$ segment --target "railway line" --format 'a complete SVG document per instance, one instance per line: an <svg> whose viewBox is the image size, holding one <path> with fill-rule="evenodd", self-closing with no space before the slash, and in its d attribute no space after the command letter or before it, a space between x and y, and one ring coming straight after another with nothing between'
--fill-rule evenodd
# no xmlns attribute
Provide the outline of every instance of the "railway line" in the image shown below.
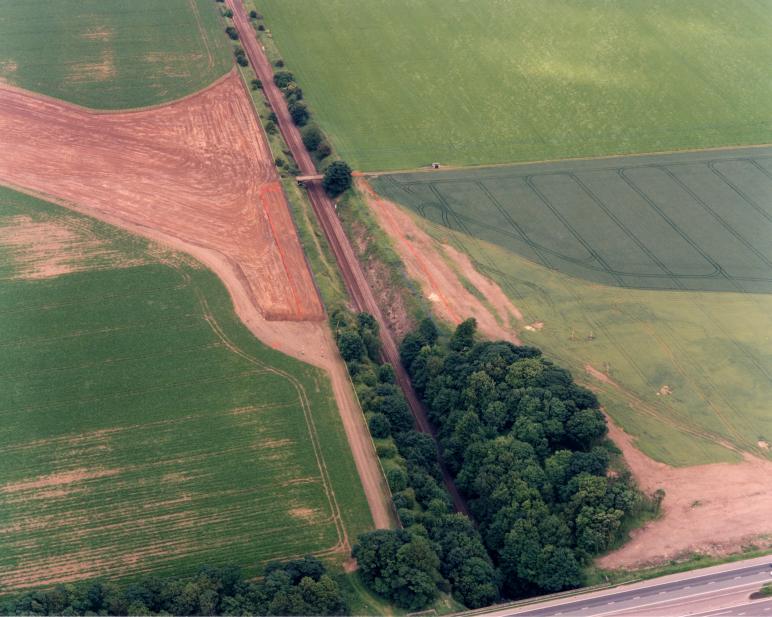
<svg viewBox="0 0 772 617"><path fill-rule="evenodd" d="M378 322L384 360L394 367L397 382L405 396L419 430L434 436L435 432L405 370L401 365L397 344L389 329L357 258L336 214L333 201L327 196L319 182L311 181L306 183L307 192L315 214L334 254L352 302L358 311L370 313ZM277 118L277 124L284 139L296 162L302 176L316 176L318 172L302 141L300 132L291 119L284 97L273 81L273 69L258 39L241 0L226 0L226 5L233 11L233 21L246 54L263 85L263 91ZM458 491L449 472L440 461L445 485L451 496L455 509L460 512L468 513L465 502Z"/></svg>

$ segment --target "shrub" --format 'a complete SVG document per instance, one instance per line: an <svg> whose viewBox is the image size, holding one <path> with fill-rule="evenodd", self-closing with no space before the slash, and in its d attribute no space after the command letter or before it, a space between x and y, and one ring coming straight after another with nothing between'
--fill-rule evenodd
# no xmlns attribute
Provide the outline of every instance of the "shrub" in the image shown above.
<svg viewBox="0 0 772 617"><path fill-rule="evenodd" d="M330 145L325 141L320 143L315 153L316 156L320 161L330 155L332 152Z"/></svg>
<svg viewBox="0 0 772 617"><path fill-rule="evenodd" d="M261 90L262 88L262 81L259 79L252 79L251 81L251 85L253 90Z"/></svg>
<svg viewBox="0 0 772 617"><path fill-rule="evenodd" d="M273 122L269 120L265 125L265 129L267 133L271 135L276 134L277 130L278 130L277 125Z"/></svg>
<svg viewBox="0 0 772 617"><path fill-rule="evenodd" d="M302 101L293 101L288 106L291 118L296 125L300 127L304 126L307 123L310 116L306 104Z"/></svg>
<svg viewBox="0 0 772 617"><path fill-rule="evenodd" d="M281 59L279 59L274 62L274 66L278 67L279 68L284 67L285 64L283 60Z"/></svg>
<svg viewBox="0 0 772 617"><path fill-rule="evenodd" d="M384 438L389 436L391 431L391 426L389 420L385 415L378 413L371 415L368 424L371 435L375 438Z"/></svg>
<svg viewBox="0 0 772 617"><path fill-rule="evenodd" d="M273 80L275 84L278 88L283 89L287 87L290 83L294 82L294 76L291 72L287 71L279 71L274 74Z"/></svg>
<svg viewBox="0 0 772 617"><path fill-rule="evenodd" d="M229 37L233 40L238 40L239 38L238 32L237 32L236 28L232 26L225 27L225 31Z"/></svg>
<svg viewBox="0 0 772 617"><path fill-rule="evenodd" d="M228 9L224 9L222 13L224 17L228 18L232 18L233 17L233 13L232 10Z"/></svg>
<svg viewBox="0 0 772 617"><path fill-rule="evenodd" d="M376 446L376 453L379 458L386 459L394 458L397 454L396 447L390 443L385 444L380 444Z"/></svg>
<svg viewBox="0 0 772 617"><path fill-rule="evenodd" d="M316 150L323 140L323 136L317 126L312 125L304 128L302 132L302 139L306 149L312 152Z"/></svg>
<svg viewBox="0 0 772 617"><path fill-rule="evenodd" d="M259 19L258 14L256 10L251 10L249 13L250 20L251 19Z"/></svg>
<svg viewBox="0 0 772 617"><path fill-rule="evenodd" d="M265 26L262 23L258 25L257 30L262 32L266 30Z"/></svg>
<svg viewBox="0 0 772 617"><path fill-rule="evenodd" d="M396 493L406 489L408 480L407 475L401 468L393 468L387 472L387 479L391 493Z"/></svg>
<svg viewBox="0 0 772 617"><path fill-rule="evenodd" d="M236 61L240 66L245 67L249 65L246 55L243 49L238 47L234 50L234 54Z"/></svg>

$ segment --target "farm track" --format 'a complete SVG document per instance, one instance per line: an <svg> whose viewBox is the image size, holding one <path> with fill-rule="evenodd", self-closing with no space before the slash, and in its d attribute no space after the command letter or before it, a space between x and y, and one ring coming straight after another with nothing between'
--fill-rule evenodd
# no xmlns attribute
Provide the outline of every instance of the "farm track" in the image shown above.
<svg viewBox="0 0 772 617"><path fill-rule="evenodd" d="M357 310L367 312L374 316L379 324L384 360L394 367L398 384L404 393L419 430L432 435L436 434L414 390L407 374L400 361L396 342L369 286L351 245L335 212L333 201L327 196L318 182L308 183L307 190L312 206L339 265L346 287ZM226 4L233 12L233 19L246 53L263 85L263 90L278 119L278 125L302 175L315 175L317 170L304 145L299 131L292 121L282 94L273 82L273 70L257 39L242 2L238 0L226 0ZM457 511L468 513L466 505L446 468L441 464L444 481Z"/></svg>

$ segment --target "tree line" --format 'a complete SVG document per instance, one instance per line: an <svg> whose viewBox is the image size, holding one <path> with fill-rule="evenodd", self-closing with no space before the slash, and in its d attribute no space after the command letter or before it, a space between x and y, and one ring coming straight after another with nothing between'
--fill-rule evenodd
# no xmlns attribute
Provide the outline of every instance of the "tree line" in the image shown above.
<svg viewBox="0 0 772 617"><path fill-rule="evenodd" d="M349 611L338 584L326 573L324 565L314 557L309 556L285 563L268 563L261 581L247 580L240 568L233 566L218 567L202 566L195 575L184 577L167 577L151 576L132 583L124 583L97 580L57 586L51 589L34 591L0 601L0 615L288 615L346 615Z"/></svg>
<svg viewBox="0 0 772 617"><path fill-rule="evenodd" d="M353 549L361 578L369 588L404 609L418 610L432 604L440 591L450 592L467 607L485 606L499 600L500 576L483 546L481 537L467 516L453 512L451 498L443 486L436 445L432 437L415 430L413 417L401 390L395 383L394 369L388 364L382 363L378 324L368 313L353 314L343 308L332 311L331 320L341 354L347 365L377 448L403 529L395 530L380 530L360 535ZM432 321L422 323L423 335L436 339L437 333Z"/></svg>

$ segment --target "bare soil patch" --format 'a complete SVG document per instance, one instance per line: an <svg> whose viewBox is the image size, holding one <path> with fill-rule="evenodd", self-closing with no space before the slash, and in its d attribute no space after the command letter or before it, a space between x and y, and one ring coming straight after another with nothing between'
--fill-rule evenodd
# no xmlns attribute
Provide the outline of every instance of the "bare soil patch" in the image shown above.
<svg viewBox="0 0 772 617"><path fill-rule="evenodd" d="M410 215L394 204L379 197L364 179L360 178L356 181L379 223L390 236L407 269L409 276L419 283L424 294L431 302L437 316L452 324L457 324L472 315L477 319L479 329L486 337L507 340L519 344L519 340L510 325L513 321L519 322L523 320L522 313L511 302L497 284L478 272L467 256L449 245L437 242L419 227ZM463 284L462 277L477 289L487 302L482 301Z"/></svg>
<svg viewBox="0 0 772 617"><path fill-rule="evenodd" d="M99 263L108 263L110 268L140 265L141 260L130 260L122 259L118 252L109 250L87 227L71 225L62 220L35 220L27 216L17 216L0 220L0 247L6 249L14 266L15 273L14 278L27 279L49 278L73 272L95 269L99 267Z"/></svg>
<svg viewBox="0 0 772 617"><path fill-rule="evenodd" d="M726 554L738 551L751 543L761 547L768 545L772 527L772 463L744 453L744 460L736 464L721 463L681 468L674 468L651 459L635 448L632 438L609 419L609 432L612 439L622 449L625 459L641 488L648 494L660 488L665 490L662 516L632 533L630 541L622 547L598 560L600 567L612 569L624 568L629 569L658 564L693 553L710 554Z"/></svg>
<svg viewBox="0 0 772 617"><path fill-rule="evenodd" d="M98 113L7 86L0 87L0 181L79 206L88 213L123 225L159 241L173 239L220 254L219 263L203 260L221 276L243 287L264 318L279 320L323 320L323 311L294 229L270 152L239 75L234 71L208 89L176 102L151 109L116 113Z"/></svg>

